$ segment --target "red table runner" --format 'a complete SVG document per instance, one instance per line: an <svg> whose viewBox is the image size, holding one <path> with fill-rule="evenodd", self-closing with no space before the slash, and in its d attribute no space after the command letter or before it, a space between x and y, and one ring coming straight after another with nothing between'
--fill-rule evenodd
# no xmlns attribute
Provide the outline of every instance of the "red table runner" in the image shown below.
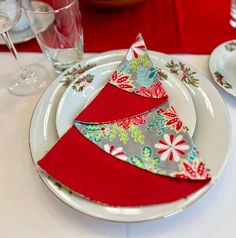
<svg viewBox="0 0 236 238"><path fill-rule="evenodd" d="M219 1L217 0L200 0L196 1L182 0L147 0L132 7L118 10L110 10L100 9L87 4L85 0L81 0L80 5L82 16L84 32L85 52L98 52L124 48L128 48L133 39L139 31L143 34L149 49L169 53L210 53L219 43L236 38L236 31L229 25L230 9L230 0ZM17 51L33 52L37 52L41 51L35 39L28 42L16 45ZM0 46L0 51L9 51L5 46Z"/></svg>

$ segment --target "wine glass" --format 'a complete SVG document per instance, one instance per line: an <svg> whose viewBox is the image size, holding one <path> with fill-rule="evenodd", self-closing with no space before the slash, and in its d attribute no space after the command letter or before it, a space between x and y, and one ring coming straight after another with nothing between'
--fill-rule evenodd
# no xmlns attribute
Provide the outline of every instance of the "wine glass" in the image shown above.
<svg viewBox="0 0 236 238"><path fill-rule="evenodd" d="M83 33L80 10L79 9L79 0L29 0L29 5L23 4L23 7L30 23L31 28L34 32L39 45L58 74L59 74L65 70L81 60L83 56Z"/></svg>
<svg viewBox="0 0 236 238"><path fill-rule="evenodd" d="M47 85L47 77L48 73L46 69L42 66L38 64L23 65L19 59L18 54L15 48L8 31L16 24L20 17L22 8L20 0L0 0L0 35L3 39L16 60L19 67L19 69L14 72L7 83L7 87L10 92L15 95L22 96L26 95L30 95L37 92L43 88Z"/></svg>
<svg viewBox="0 0 236 238"><path fill-rule="evenodd" d="M236 0L231 0L231 9L230 13L231 17L230 19L230 23L233 28L236 28Z"/></svg>

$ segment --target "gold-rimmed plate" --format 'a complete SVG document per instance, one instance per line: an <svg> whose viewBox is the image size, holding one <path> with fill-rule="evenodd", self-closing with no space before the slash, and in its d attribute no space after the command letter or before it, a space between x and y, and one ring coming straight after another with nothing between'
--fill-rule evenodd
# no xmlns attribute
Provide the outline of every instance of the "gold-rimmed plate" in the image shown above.
<svg viewBox="0 0 236 238"><path fill-rule="evenodd" d="M171 203L151 206L123 208L121 207L112 207L96 203L72 193L61 187L53 180L45 174L40 174L40 176L49 189L63 202L79 211L92 216L111 221L122 222L135 222L144 221L166 217L178 213L201 197L214 183L220 176L227 161L231 142L231 125L227 109L221 97L213 85L198 70L182 61L171 56L156 52L149 51L150 55L154 64L155 65L162 68L172 74L175 78L185 84L189 91L195 105L197 117L197 122L194 134L193 139L206 163L212 172L213 180L205 187L188 197ZM39 160L47 153L58 140L55 123L57 106L60 99L65 89L69 82L78 76L81 71L90 67L94 64L99 65L123 59L126 50L106 52L81 61L80 65L76 65L68 70L54 81L44 93L38 103L34 111L30 127L29 142L33 161L36 165Z"/></svg>

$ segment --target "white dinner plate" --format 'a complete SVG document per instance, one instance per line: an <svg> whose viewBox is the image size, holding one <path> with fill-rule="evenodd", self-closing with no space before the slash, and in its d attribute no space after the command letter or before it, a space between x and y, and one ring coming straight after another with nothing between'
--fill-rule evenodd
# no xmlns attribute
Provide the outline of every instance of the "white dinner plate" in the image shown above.
<svg viewBox="0 0 236 238"><path fill-rule="evenodd" d="M108 81L110 77L119 65L120 61L101 65L100 65L89 70L84 73L79 77L73 81L65 91L58 105L56 116L56 126L57 132L60 138L73 124L73 121L78 115L92 100L100 91ZM188 127L190 136L193 135L196 123L196 113L193 101L191 96L187 89L180 81L175 79L171 74L166 74L167 78L168 79L161 81L169 97L169 103L173 106L184 123L184 125ZM82 91L77 91L76 81L77 82L87 76L85 75L93 75L94 77L92 82L85 85Z"/></svg>
<svg viewBox="0 0 236 238"><path fill-rule="evenodd" d="M226 42L216 47L212 52L209 59L209 68L215 82L228 93L235 97L236 97L236 40L232 40L227 42Z"/></svg>
<svg viewBox="0 0 236 238"><path fill-rule="evenodd" d="M225 166L228 159L231 142L231 127L229 115L225 105L218 92L208 79L203 76L198 70L178 59L158 52L149 51L151 57L154 64L165 69L175 76L176 80L179 80L194 84L199 84L198 87L189 84L185 84L189 91L194 101L197 117L196 127L194 132L193 139L207 165L211 170L213 178L210 183L195 193L185 198L175 202L158 205L139 207L113 207L100 204L91 201L69 192L58 184L47 175L40 173L39 174L45 184L58 198L66 204L83 213L102 219L119 222L132 222L145 221L170 216L181 211L201 197L215 182L220 176ZM76 65L60 76L49 86L40 99L33 114L30 127L29 140L33 163L36 165L39 160L47 153L58 140L55 124L57 106L62 95L65 89L64 85L71 80L76 73L81 71L80 66ZM114 61L118 61L122 59L126 51L125 50L107 52L83 60L80 64L82 66L93 63L99 65Z"/></svg>

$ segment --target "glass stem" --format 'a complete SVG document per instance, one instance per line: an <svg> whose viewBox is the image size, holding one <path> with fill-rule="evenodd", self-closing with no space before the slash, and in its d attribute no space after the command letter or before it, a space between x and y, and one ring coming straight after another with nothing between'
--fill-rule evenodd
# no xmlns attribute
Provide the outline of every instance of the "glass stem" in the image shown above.
<svg viewBox="0 0 236 238"><path fill-rule="evenodd" d="M2 37L4 41L8 47L10 51L13 55L17 63L17 64L21 71L21 76L23 80L27 80L30 77L31 73L27 68L23 66L23 65L20 61L18 55L18 53L14 45L8 32L5 32L1 34Z"/></svg>

